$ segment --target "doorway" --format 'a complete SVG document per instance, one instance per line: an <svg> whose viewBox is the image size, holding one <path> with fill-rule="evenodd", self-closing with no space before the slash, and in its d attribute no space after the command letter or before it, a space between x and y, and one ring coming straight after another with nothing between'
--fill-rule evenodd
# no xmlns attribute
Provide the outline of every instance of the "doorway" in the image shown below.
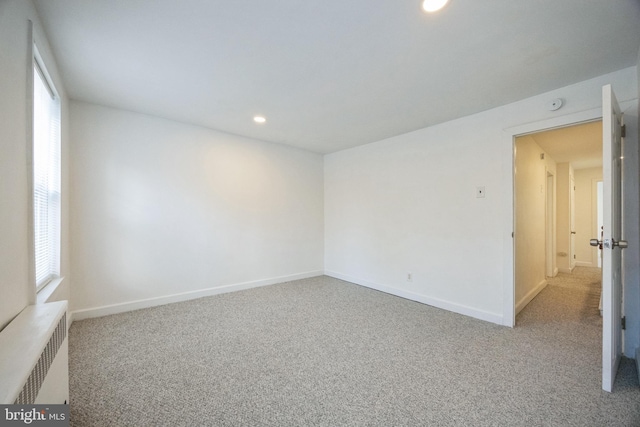
<svg viewBox="0 0 640 427"><path fill-rule="evenodd" d="M622 216L622 189L623 139L624 131L622 113L610 84L602 87L602 108L552 118L538 122L523 125L505 130L505 137L509 138L510 150L503 153L512 167L505 170L505 179L512 181L511 192L507 198L509 207L513 213L513 220L505 223L503 238L506 246L512 246L508 254L511 262L505 265L505 278L508 285L504 287L503 307L505 315L502 323L507 326L515 326L516 294L516 236L518 232L516 224L516 211L517 196L515 188L517 174L515 141L517 137L552 129L558 129L576 124L601 121L603 126L602 138L604 203L604 237L602 241L594 240L594 246L603 245L602 278L603 314L597 319L602 319L602 380L603 390L612 391L617 365L621 359L622 326L624 322L620 321L622 314L622 249L627 248L627 242L621 232ZM556 175L556 189L564 187L559 184L560 177ZM562 234L557 230L556 238ZM563 200L557 196L556 201Z"/></svg>
<svg viewBox="0 0 640 427"><path fill-rule="evenodd" d="M515 139L514 243L515 263L514 317L536 297L558 273L571 274L576 267L598 268L599 249L589 246L589 240L596 237L598 202L594 183L602 179L602 120L593 120L589 122L519 135Z"/></svg>

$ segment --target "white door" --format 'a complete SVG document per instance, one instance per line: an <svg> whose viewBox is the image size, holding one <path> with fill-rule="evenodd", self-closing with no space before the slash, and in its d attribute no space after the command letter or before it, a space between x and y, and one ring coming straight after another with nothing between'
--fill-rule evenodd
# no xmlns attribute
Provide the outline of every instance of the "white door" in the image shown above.
<svg viewBox="0 0 640 427"><path fill-rule="evenodd" d="M622 331L621 327L622 307L622 256L621 251L626 245L622 235L622 143L621 130L623 117L611 86L603 86L603 186L604 192L603 209L603 220L602 289L603 317L603 369L602 374L603 390L612 392L614 382L622 351Z"/></svg>

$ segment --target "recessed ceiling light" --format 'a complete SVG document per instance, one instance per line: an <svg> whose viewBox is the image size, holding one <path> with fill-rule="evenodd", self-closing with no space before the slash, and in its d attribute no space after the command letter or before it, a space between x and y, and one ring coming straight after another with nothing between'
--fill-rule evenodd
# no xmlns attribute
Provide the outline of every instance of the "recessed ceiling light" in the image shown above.
<svg viewBox="0 0 640 427"><path fill-rule="evenodd" d="M435 12L441 9L445 6L448 1L449 0L424 0L422 5L423 9L427 12Z"/></svg>
<svg viewBox="0 0 640 427"><path fill-rule="evenodd" d="M262 116L256 116L253 118L254 122L261 124L266 122L266 118Z"/></svg>

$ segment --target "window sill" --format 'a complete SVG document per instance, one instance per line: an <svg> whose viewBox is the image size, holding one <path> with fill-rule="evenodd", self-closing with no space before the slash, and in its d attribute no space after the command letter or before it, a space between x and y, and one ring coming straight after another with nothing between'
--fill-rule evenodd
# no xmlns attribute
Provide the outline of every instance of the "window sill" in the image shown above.
<svg viewBox="0 0 640 427"><path fill-rule="evenodd" d="M56 292L64 279L64 277L59 277L52 280L41 289L37 292L36 299L36 304L43 304L49 302L49 300Z"/></svg>

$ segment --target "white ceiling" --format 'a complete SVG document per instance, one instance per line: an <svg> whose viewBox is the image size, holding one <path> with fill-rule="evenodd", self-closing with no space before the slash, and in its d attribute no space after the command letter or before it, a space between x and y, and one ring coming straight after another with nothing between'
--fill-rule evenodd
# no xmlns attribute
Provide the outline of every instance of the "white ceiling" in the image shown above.
<svg viewBox="0 0 640 427"><path fill-rule="evenodd" d="M71 98L178 120L240 135L326 153L390 137L478 112L636 64L640 40L640 2L636 0L452 0L444 10L430 16L421 11L419 0L36 0L36 5L57 58L68 94ZM254 124L251 117L261 113L269 120L263 125Z"/></svg>
<svg viewBox="0 0 640 427"><path fill-rule="evenodd" d="M602 155L602 121L588 123L546 131L530 135L541 148L558 163L571 163L575 170L594 167L602 167L603 162Z"/></svg>

